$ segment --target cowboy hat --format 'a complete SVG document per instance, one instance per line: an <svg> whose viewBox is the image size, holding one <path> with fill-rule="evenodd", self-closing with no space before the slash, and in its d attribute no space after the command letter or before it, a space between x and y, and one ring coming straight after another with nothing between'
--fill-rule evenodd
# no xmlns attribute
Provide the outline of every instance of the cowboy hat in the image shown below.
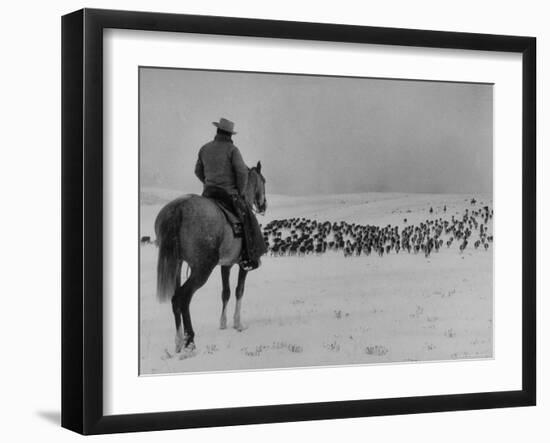
<svg viewBox="0 0 550 443"><path fill-rule="evenodd" d="M232 134L238 133L234 131L234 122L231 121L221 117L219 122L212 122L212 124L221 130Z"/></svg>

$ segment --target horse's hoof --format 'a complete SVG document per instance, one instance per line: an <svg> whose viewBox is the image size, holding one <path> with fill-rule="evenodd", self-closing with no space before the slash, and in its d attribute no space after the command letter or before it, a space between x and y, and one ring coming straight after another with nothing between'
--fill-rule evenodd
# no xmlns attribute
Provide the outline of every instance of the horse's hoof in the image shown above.
<svg viewBox="0 0 550 443"><path fill-rule="evenodd" d="M179 357L179 360L182 360L193 357L198 354L197 353L194 343L192 343L183 349Z"/></svg>
<svg viewBox="0 0 550 443"><path fill-rule="evenodd" d="M183 333L182 333L181 330L177 331L175 338L175 354L180 353L185 344L185 337Z"/></svg>
<svg viewBox="0 0 550 443"><path fill-rule="evenodd" d="M227 322L225 321L220 321L219 329L223 330L227 328Z"/></svg>
<svg viewBox="0 0 550 443"><path fill-rule="evenodd" d="M240 323L235 325L234 324L234 329L238 331L239 332L241 332L247 329L248 327Z"/></svg>

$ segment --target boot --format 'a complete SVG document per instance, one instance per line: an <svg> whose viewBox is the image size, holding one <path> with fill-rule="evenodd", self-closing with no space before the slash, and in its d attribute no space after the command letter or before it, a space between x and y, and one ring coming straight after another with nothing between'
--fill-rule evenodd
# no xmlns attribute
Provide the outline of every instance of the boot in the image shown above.
<svg viewBox="0 0 550 443"><path fill-rule="evenodd" d="M259 260L242 259L239 264L239 265L243 270L247 271L251 271L258 268L261 264L261 261L258 259Z"/></svg>

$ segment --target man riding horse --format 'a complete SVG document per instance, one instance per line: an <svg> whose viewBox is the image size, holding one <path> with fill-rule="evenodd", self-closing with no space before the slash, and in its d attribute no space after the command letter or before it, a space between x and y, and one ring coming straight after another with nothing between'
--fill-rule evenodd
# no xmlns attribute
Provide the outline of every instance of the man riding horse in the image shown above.
<svg viewBox="0 0 550 443"><path fill-rule="evenodd" d="M227 327L226 309L231 293L229 285L231 267L238 262L240 266L235 294L236 300L232 326L239 331L246 329L241 320L241 305L248 271L259 267L261 255L267 251L260 228L252 211L253 206L259 214L266 211L265 182L260 161L255 167L246 168L239 151L232 143L231 137L234 133L234 124L224 118L213 124L219 129L215 139L201 148L196 165L195 173L204 184L203 196L187 194L168 202L159 212L155 220L156 243L158 247L157 272L157 297L160 302L171 300L176 330L175 352L193 353L195 346L194 340L195 334L191 320L190 303L193 296L206 282L216 266L221 266L222 288L222 311L220 317L220 330ZM225 211L216 200L225 202L225 206L237 214L243 225L244 236L237 235ZM185 280L182 285L182 267L185 262L187 267Z"/></svg>
<svg viewBox="0 0 550 443"><path fill-rule="evenodd" d="M240 265L246 271L256 269L260 264L260 258L267 250L259 225L250 205L246 201L244 197L249 173L249 169L244 162L239 150L233 143L232 136L236 134L233 122L222 117L219 122L212 122L217 129L214 140L206 144L200 149L195 168L195 174L204 185L203 196L214 199L219 201L237 215L243 227L243 244ZM265 211L265 206L261 211Z"/></svg>

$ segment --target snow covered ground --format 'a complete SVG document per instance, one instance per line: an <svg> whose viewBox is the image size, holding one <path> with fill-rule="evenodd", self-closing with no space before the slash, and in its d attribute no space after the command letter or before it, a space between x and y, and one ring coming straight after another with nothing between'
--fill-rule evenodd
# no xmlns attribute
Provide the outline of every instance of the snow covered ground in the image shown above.
<svg viewBox="0 0 550 443"><path fill-rule="evenodd" d="M214 271L207 284L195 294L190 306L197 348L194 356L185 359L174 353L174 323L170 304L159 304L155 298L157 249L153 244L141 245L140 332L140 373L145 374L358 364L416 361L491 358L493 350L493 304L492 277L493 247L476 249L471 245L461 254L456 243L426 257L422 254L395 253L345 258L341 252L328 252L321 255L264 257L260 270L249 273L242 305L242 321L248 328L241 333L232 328L232 312L235 302L233 293L228 308L228 330L219 330L221 303L221 279L219 269ZM369 193L312 197L268 196L268 213L259 220L264 226L273 219L304 217L321 221L337 221L384 226L390 224L402 227L431 219L461 217L465 210L493 204L488 196L479 195ZM162 205L179 193L155 189L142 190L141 235L154 237L153 222ZM233 267L232 291L236 284L237 267ZM472 196L477 200L475 206L470 203Z"/></svg>

